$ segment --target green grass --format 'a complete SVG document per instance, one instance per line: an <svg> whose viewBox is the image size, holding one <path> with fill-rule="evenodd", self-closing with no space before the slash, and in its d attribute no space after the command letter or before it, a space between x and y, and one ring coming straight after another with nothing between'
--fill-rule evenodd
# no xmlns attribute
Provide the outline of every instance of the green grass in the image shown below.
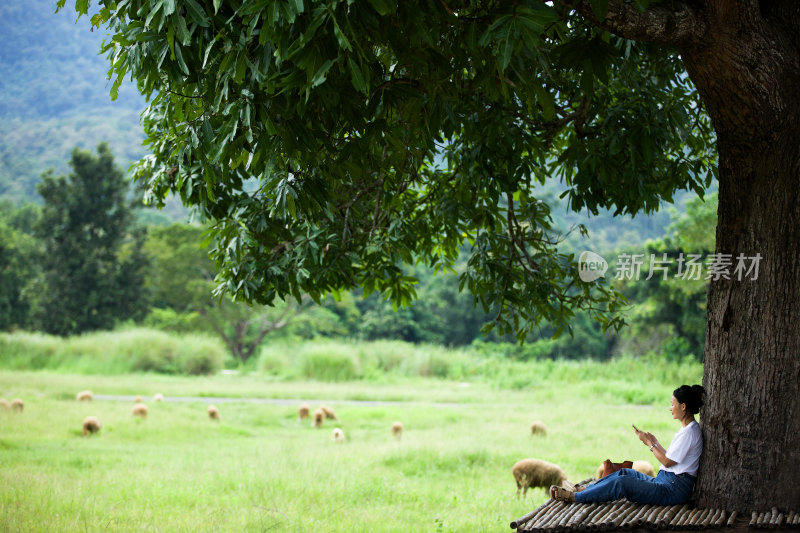
<svg viewBox="0 0 800 533"><path fill-rule="evenodd" d="M0 413L0 522L7 531L326 531L349 532L506 531L511 520L520 517L546 500L544 489L530 490L526 500L516 499L511 467L519 458L536 457L559 464L574 482L591 477L602 460L645 459L657 464L631 431L631 421L668 443L678 428L667 412L671 390L680 383L658 378L657 366L623 360L605 365L541 362L532 365L524 385L506 379L514 387L502 389L496 381L469 380L465 382L396 376L374 383L363 380L340 382L286 381L263 375L186 377L145 374L107 376L0 370L0 397L25 399L25 410L22 414ZM147 421L130 417L131 401L75 402L75 392L89 388L96 394L150 396L159 391L167 397L212 395L241 399L217 403L222 418L219 424L206 419L204 402L150 402ZM341 420L317 429L296 420L296 408L304 399L314 408L323 402L335 409ZM96 437L82 438L79 425L86 415L96 415L105 426ZM531 421L544 420L549 430L544 438L529 435ZM390 426L397 419L407 428L400 443L391 436ZM290 398L287 404L245 402L246 398ZM346 443L335 445L330 434L336 425L345 431ZM685 375L687 383L700 381L699 366L696 375ZM405 402L385 404L356 403L370 400Z"/></svg>

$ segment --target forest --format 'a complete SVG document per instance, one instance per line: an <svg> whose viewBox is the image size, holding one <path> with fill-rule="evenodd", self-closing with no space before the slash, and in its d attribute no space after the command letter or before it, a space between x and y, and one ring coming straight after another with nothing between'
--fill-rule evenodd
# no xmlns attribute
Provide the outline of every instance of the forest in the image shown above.
<svg viewBox="0 0 800 533"><path fill-rule="evenodd" d="M687 357L701 361L705 327L705 302L709 272L685 280L676 273L679 254L706 256L712 252L717 194L712 191L703 199L683 196L683 211L673 208L652 217L631 218L572 214L558 205L558 184L546 183L542 193L555 206L550 214L553 239L560 240L561 252L577 261L583 250L593 251L608 260L607 281L626 297L624 328L606 331L584 312L577 312L571 321L571 331L560 332L545 321L520 344L513 336L501 336L491 326L495 310L478 306L469 293L459 290L459 264L453 272L438 272L419 266L406 273L416 279L417 302L398 308L376 291L368 295L360 288L327 296L316 303L307 297L286 300L272 307L233 302L227 296L215 296L215 266L209 258L205 224L200 220L174 221L155 209L145 207L104 143L94 153L77 148L72 152L69 175L45 174L37 187L39 201L15 205L5 199L0 210L0 330L37 332L68 337L91 332L134 327L179 334L200 334L214 337L225 346L227 366L256 366L265 342L315 339L349 341L399 340L410 343L472 349L480 353L498 352L513 360L558 359L608 360L614 356L656 354L674 361ZM619 259L638 254L643 260L639 276L621 275ZM669 261L669 274L648 275L652 258Z"/></svg>

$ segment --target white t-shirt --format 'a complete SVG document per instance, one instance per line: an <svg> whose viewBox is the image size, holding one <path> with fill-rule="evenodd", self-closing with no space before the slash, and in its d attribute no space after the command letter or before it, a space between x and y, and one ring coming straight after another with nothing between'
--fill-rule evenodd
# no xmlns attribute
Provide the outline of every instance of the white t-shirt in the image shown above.
<svg viewBox="0 0 800 533"><path fill-rule="evenodd" d="M678 431L666 452L666 456L677 464L670 467L662 466L661 469L676 474L686 473L696 477L703 446L701 429L698 422L694 421L689 424Z"/></svg>

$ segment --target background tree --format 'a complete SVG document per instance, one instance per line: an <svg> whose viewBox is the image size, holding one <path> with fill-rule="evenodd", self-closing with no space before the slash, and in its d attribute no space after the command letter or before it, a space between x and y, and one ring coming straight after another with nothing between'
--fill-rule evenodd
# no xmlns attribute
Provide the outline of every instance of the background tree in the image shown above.
<svg viewBox="0 0 800 533"><path fill-rule="evenodd" d="M33 234L33 228L39 215L39 209L31 203L18 208L4 200L0 205L0 330L8 330L29 327L30 303L25 290L39 272L38 262L41 250Z"/></svg>
<svg viewBox="0 0 800 533"><path fill-rule="evenodd" d="M682 187L704 192L715 155L719 156L719 206L716 249L724 257L763 257L758 277L712 279L709 291L704 380L709 396L703 419L706 446L697 487L700 504L734 509L790 507L800 500L800 487L786 465L800 461L800 359L798 254L800 205L800 152L795 136L800 114L800 15L794 0L753 1L704 0L626 3L621 0L425 3L387 0L290 2L193 0L117 2L101 0L93 24L109 23L114 38L106 42L115 89L130 74L152 103L143 116L152 154L139 163L139 178L148 182L150 201L159 202L172 190L214 222L221 287L238 297L267 304L285 296L313 295L354 285L387 293L401 305L416 295L400 264L419 261L435 268L451 268L461 244L469 245L467 267L459 279L486 310L497 307L496 327L523 335L542 320L567 328L577 309L586 309L607 325L618 325L615 296L600 284L582 284L550 233L549 207L536 197L536 184L552 174L564 180L572 209L612 208L619 213L651 211ZM75 5L86 13L87 0Z"/></svg>
<svg viewBox="0 0 800 533"><path fill-rule="evenodd" d="M44 201L41 217L36 227L36 234L43 244L44 252L41 261L42 277L33 289L35 317L41 330L60 335L76 334L92 330L113 328L115 321L140 318L146 306L146 293L141 290L143 269L146 263L141 252L143 241L141 234L134 234L132 224L133 216L127 200L128 185L121 171L115 167L113 157L107 145L99 144L96 157L87 151L75 149L72 154L70 175L56 177L48 172L37 188Z"/></svg>
<svg viewBox="0 0 800 533"><path fill-rule="evenodd" d="M208 255L208 247L204 240L205 228L199 225L185 224L173 224L168 226L152 229L145 250L150 260L150 267L144 284L152 294L153 306L146 321L148 325L180 330L201 329L214 332L222 338L234 359L245 364L256 352L257 348L268 334L287 327L308 307L291 302L272 308L212 297L214 282L214 266Z"/></svg>

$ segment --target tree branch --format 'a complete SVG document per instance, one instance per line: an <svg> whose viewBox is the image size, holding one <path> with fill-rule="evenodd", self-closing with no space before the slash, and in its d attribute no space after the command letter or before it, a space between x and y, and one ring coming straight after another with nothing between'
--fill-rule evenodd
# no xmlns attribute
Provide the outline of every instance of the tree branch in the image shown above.
<svg viewBox="0 0 800 533"><path fill-rule="evenodd" d="M632 3L627 3L622 0L609 0L606 17L599 21L588 2L580 0L566 0L564 4L574 9L584 18L596 26L624 38L631 40L678 46L683 46L698 42L707 30L705 19L698 16L697 12L685 2L676 0L641 11Z"/></svg>

